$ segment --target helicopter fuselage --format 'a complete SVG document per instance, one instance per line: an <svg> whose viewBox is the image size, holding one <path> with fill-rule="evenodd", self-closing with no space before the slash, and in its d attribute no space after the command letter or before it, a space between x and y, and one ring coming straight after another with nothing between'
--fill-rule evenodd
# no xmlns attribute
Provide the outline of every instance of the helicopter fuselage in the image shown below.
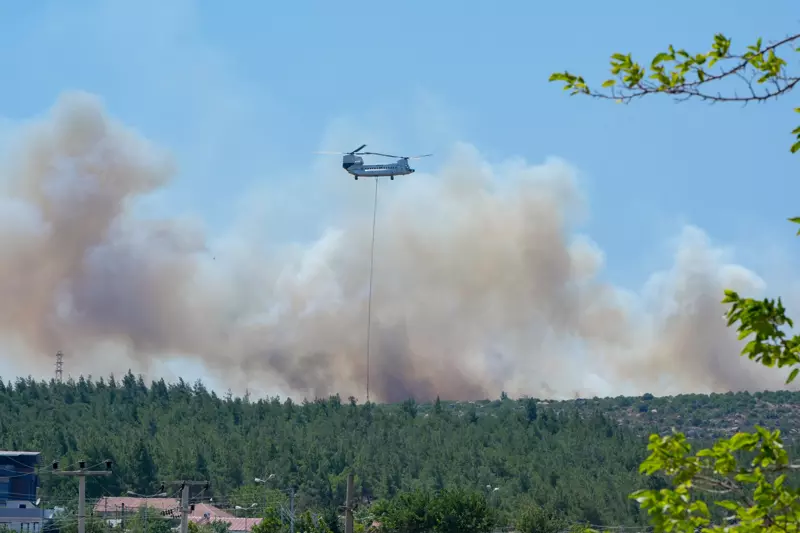
<svg viewBox="0 0 800 533"><path fill-rule="evenodd" d="M416 171L409 167L407 159L398 159L396 163L383 165L365 165L361 157L347 154L343 159L343 168L349 173L354 176L356 180L360 177L388 177L393 180L395 176L401 176L410 174Z"/></svg>

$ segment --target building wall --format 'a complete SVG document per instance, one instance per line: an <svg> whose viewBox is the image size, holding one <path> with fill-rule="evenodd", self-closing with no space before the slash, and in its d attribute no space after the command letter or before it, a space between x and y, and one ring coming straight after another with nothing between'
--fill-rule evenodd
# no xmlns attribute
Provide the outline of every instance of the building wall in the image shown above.
<svg viewBox="0 0 800 533"><path fill-rule="evenodd" d="M37 488L39 483L39 477L35 473L35 466L38 461L38 456L24 456L6 457L0 456L0 505L4 505L7 500L22 500L35 501Z"/></svg>
<svg viewBox="0 0 800 533"><path fill-rule="evenodd" d="M0 525L4 525L10 529L16 531L23 533L37 533L41 531L43 523L53 517L53 511L37 508L30 502L13 502L18 506L12 507L0 508ZM19 505L26 505L20 509Z"/></svg>
<svg viewBox="0 0 800 533"><path fill-rule="evenodd" d="M52 511L37 508L35 504L39 478L35 472L35 468L40 459L39 453L2 451L0 455L0 524L12 530L22 533L41 533L43 523L52 516Z"/></svg>
<svg viewBox="0 0 800 533"><path fill-rule="evenodd" d="M6 519L0 518L0 526L5 526L8 530L16 531L22 533L39 533L42 529L42 521L26 522L11 522L3 521Z"/></svg>

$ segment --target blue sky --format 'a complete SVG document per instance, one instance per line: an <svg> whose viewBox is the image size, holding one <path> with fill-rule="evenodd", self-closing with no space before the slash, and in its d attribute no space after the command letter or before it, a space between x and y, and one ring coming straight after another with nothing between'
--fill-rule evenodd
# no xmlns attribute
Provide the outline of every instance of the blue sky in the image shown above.
<svg viewBox="0 0 800 533"><path fill-rule="evenodd" d="M556 155L578 167L591 212L584 228L606 253L605 277L620 286L639 287L667 255L663 245L687 222L703 228L714 241L740 248L745 264L763 262L763 256L747 256L747 249L767 242L782 250L794 245L786 217L796 214L799 186L796 178L797 158L788 153L795 117L792 98L758 107L674 103L663 97L626 106L568 96L546 79L552 71L568 69L592 80L605 80L608 56L614 51L630 52L645 59L669 44L705 51L714 32L726 32L737 43L795 32L798 24L794 2L779 0L758 11L742 0L675 1L668 6L623 0L611 6L594 2L577 3L426 1L391 3L358 1L230 2L175 0L101 1L75 0L4 3L0 9L0 114L12 123L45 112L64 90L79 89L100 95L113 115L173 152L181 168L177 179L145 209L198 214L213 233L227 228L235 218L242 196L269 185L298 193L293 202L278 202L270 216L278 221L283 239L316 238L322 226L312 213L326 209L326 195L303 189L302 176L322 164L310 153L316 150L348 150L367 142L375 150L407 153L444 152L456 141L472 143L490 161L519 157L535 163ZM435 169L436 158L419 162L420 169ZM333 157L323 163L336 168L340 162Z"/></svg>

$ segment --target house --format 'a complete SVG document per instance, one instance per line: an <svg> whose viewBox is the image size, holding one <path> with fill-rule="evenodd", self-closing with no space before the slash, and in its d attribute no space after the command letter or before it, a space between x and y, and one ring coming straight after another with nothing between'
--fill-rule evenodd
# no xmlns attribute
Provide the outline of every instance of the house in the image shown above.
<svg viewBox="0 0 800 533"><path fill-rule="evenodd" d="M179 519L181 515L180 500L175 498L150 498L128 497L103 497L96 502L93 509L95 515L107 520L122 518L123 514L129 516L136 513L143 507L153 509L161 514ZM206 514L213 517L226 518L234 518L231 514L211 505L203 503L192 504L193 509L190 515L200 519Z"/></svg>
<svg viewBox="0 0 800 533"><path fill-rule="evenodd" d="M12 530L23 532L38 532L42 530L43 523L53 517L53 511L37 507L40 501L37 497L37 491L39 483L39 477L36 473L36 467L41 461L40 452L26 451L0 451L0 524Z"/></svg>
<svg viewBox="0 0 800 533"><path fill-rule="evenodd" d="M163 515L181 519L180 500L173 498L106 497L105 497L97 501L94 506L94 514L113 524L119 524L123 518L132 516L145 506ZM203 524L215 521L223 521L229 523L231 533L240 533L249 532L255 524L259 523L261 519L249 518L236 518L231 514L210 504L202 503L194 503L190 512L189 520L198 524Z"/></svg>
<svg viewBox="0 0 800 533"><path fill-rule="evenodd" d="M200 517L194 516L190 516L190 521L194 522L200 525L208 524L215 521L220 521L228 523L230 527L229 529L230 533L249 533L255 525L259 524L262 520L262 518L251 518L229 517L215 517L204 515Z"/></svg>

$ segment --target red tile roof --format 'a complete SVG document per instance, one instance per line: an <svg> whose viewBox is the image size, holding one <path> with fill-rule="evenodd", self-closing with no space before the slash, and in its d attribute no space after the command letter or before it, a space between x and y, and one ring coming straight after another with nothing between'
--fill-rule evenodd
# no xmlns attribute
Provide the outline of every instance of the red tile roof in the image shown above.
<svg viewBox="0 0 800 533"><path fill-rule="evenodd" d="M192 511L191 516L198 516L202 517L205 513L209 513L212 517L223 518L234 518L234 515L212 505L204 503L196 503L194 511Z"/></svg>
<svg viewBox="0 0 800 533"><path fill-rule="evenodd" d="M95 503L94 510L95 514L119 513L123 508L127 511L135 511L146 504L147 507L156 509L160 511L172 511L175 517L180 517L180 500L173 498L148 498L126 497L103 497ZM232 515L214 506L203 503L197 503L192 514L201 518L206 513L213 517L222 518L232 518Z"/></svg>
<svg viewBox="0 0 800 533"><path fill-rule="evenodd" d="M227 517L221 517L219 516L209 519L203 516L190 516L190 521L200 524L208 523L216 520L226 522L230 525L230 531L251 531L253 527L261 522L262 518L249 518Z"/></svg>
<svg viewBox="0 0 800 533"><path fill-rule="evenodd" d="M179 501L174 498L149 498L127 497L105 497L100 499L95 503L94 510L95 514L106 513L113 513L122 511L122 509L134 511L145 505L148 507L164 511L174 509L179 513L180 505Z"/></svg>

